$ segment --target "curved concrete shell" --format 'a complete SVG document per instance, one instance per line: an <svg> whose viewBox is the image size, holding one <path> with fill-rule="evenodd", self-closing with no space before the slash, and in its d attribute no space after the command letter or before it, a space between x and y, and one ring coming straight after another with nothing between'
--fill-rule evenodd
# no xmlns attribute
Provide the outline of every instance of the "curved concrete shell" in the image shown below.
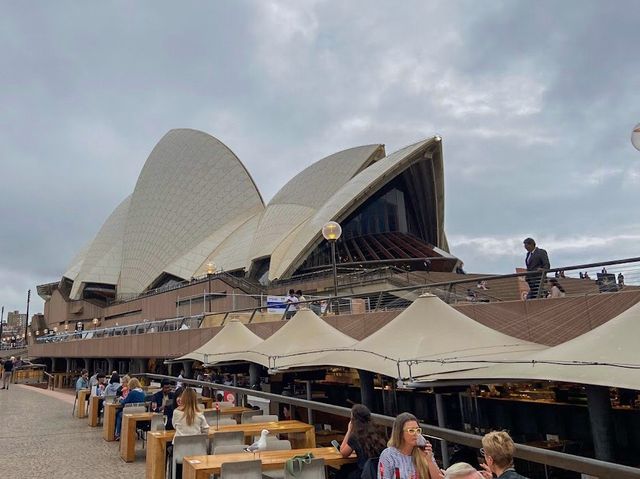
<svg viewBox="0 0 640 479"><path fill-rule="evenodd" d="M322 227L328 220L340 222L386 183L415 163L425 161L431 163L434 198L431 199L436 219L436 242L446 249L446 240L444 234L444 184L441 145L439 138L432 138L404 148L376 162L355 176L334 193L328 201L310 218L298 226L296 231L290 233L284 242L279 243L272 253L269 274L269 279L283 278L291 274L302 262L307 254L323 240L321 233Z"/></svg>
<svg viewBox="0 0 640 479"><path fill-rule="evenodd" d="M82 289L87 282L113 285L117 285L122 261L122 242L131 196L129 196L119 204L101 228L87 250L77 275L73 279L74 281L70 295L71 299L81 299Z"/></svg>
<svg viewBox="0 0 640 479"><path fill-rule="evenodd" d="M271 255L274 250L296 227L312 217L325 202L348 181L364 169L384 156L384 145L374 144L347 149L331 155L320 160L305 169L283 186L269 203L262 217L251 248L251 258L257 259Z"/></svg>
<svg viewBox="0 0 640 479"><path fill-rule="evenodd" d="M200 131L182 129L169 131L154 148L143 168L132 196L123 242L122 270L118 285L118 294L139 293L152 286L155 280L160 277L167 267L190 251L216 231L240 217L262 212L265 208L262 199L251 177L237 157L222 142Z"/></svg>
<svg viewBox="0 0 640 479"><path fill-rule="evenodd" d="M64 276L73 281L70 299L81 299L91 293L103 298L115 295L120 298L139 294L175 278L187 279L205 274L208 262L213 262L218 270L244 270L261 277L268 271L269 279L291 277L310 256L322 241L321 228L329 220L346 221L361 212L392 190L402 189L402 201L413 202L402 213L401 222L417 217L416 223L399 231L415 234L423 243L447 250L443 226L444 208L442 153L440 138L425 140L402 149L386 158L383 144L374 144L351 148L331 155L306 168L280 189L266 208L257 187L244 166L229 148L212 136L195 130L179 129L169 131L154 148L141 171L133 193L114 210L89 246L74 259Z"/></svg>

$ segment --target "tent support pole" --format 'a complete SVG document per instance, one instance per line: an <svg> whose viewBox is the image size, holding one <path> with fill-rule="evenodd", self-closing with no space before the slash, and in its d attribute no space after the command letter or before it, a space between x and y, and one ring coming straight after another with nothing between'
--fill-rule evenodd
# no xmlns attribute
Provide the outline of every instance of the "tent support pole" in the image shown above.
<svg viewBox="0 0 640 479"><path fill-rule="evenodd" d="M435 397L436 407L437 421L439 427L446 428L446 420L442 394L436 392ZM440 443L442 457L443 467L445 469L449 467L448 444L446 440L442 440Z"/></svg>

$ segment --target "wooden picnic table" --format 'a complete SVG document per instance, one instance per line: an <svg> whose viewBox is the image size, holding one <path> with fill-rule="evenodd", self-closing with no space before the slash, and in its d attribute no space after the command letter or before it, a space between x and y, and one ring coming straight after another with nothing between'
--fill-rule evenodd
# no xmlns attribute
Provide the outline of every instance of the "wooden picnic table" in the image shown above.
<svg viewBox="0 0 640 479"><path fill-rule="evenodd" d="M54 388L61 389L67 387L72 387L71 383L74 376L76 376L79 374L72 372L56 372L52 373L53 378Z"/></svg>
<svg viewBox="0 0 640 479"><path fill-rule="evenodd" d="M88 417L88 425L92 427L97 427L98 423L99 413L99 403L101 398L97 396L91 396L89 400Z"/></svg>
<svg viewBox="0 0 640 479"><path fill-rule="evenodd" d="M116 414L117 410L123 407L119 402L117 403L108 403L104 404L103 423L103 439L108 442L115 441L115 428Z"/></svg>
<svg viewBox="0 0 640 479"><path fill-rule="evenodd" d="M283 470L287 460L295 456L310 453L316 458L323 458L327 466L338 468L345 464L357 462L357 458L354 453L346 459L333 447L324 447L320 448L308 448L285 450L263 451L255 455L247 452L239 453L210 455L204 456L188 456L183 459L183 479L208 479L213 474L219 476L221 472L221 467L223 463L243 461L258 459L262 461L262 470Z"/></svg>
<svg viewBox="0 0 640 479"><path fill-rule="evenodd" d="M242 424L221 426L217 429L213 426L209 428L209 438L218 432L233 431L243 431L245 435L245 440L249 443L253 442L253 437L260 434L263 429L267 429L273 434L287 434L293 448L315 448L316 444L314 426L300 421L292 420L286 421ZM146 479L163 479L165 474L167 444L173 440L176 431L162 431L160 432L149 432L147 436Z"/></svg>
<svg viewBox="0 0 640 479"><path fill-rule="evenodd" d="M137 424L138 422L147 421L151 421L152 417L157 413L149 412L128 414L123 412L122 421L120 443L120 457L126 462L131 462L135 461L136 432Z"/></svg>
<svg viewBox="0 0 640 479"><path fill-rule="evenodd" d="M90 393L90 389L82 389L77 392L76 415L77 418L83 418L87 416L87 397Z"/></svg>
<svg viewBox="0 0 640 479"><path fill-rule="evenodd" d="M136 458L135 453L137 423L141 421L150 421L153 415L158 413L146 412L145 413L123 414L122 421L120 447L120 457L126 462L134 462ZM238 415L249 409L242 407L232 407L220 411L220 416L231 415ZM211 411L214 409L207 409L204 411Z"/></svg>

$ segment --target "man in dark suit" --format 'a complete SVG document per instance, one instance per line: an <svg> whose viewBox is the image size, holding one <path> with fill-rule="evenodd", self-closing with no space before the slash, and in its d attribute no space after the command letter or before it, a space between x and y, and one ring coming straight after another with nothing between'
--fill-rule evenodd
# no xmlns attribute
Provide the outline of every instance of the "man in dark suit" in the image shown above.
<svg viewBox="0 0 640 479"><path fill-rule="evenodd" d="M543 272L550 268L550 264L546 250L537 247L533 238L526 238L523 243L527 253L525 260L527 271L540 273L528 273L525 278L530 290L527 296L528 299L538 298L541 288L541 284L544 279L545 273Z"/></svg>

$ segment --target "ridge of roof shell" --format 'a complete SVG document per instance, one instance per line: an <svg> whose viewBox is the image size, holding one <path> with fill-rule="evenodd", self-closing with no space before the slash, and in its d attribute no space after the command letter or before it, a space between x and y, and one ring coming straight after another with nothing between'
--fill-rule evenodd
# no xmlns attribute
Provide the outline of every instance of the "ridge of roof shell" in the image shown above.
<svg viewBox="0 0 640 479"><path fill-rule="evenodd" d="M276 194L266 207L255 235L251 248L250 257L254 259L269 256L295 228L314 215L320 207L348 181L374 163L384 157L385 153L383 144L372 144L346 149L328 156L310 165L285 184Z"/></svg>
<svg viewBox="0 0 640 479"><path fill-rule="evenodd" d="M340 221L388 181L390 176L395 176L399 174L410 165L416 155L434 144L441 148L441 143L435 136L405 147L377 161L343 184L317 211L314 215L298 225L295 232L291 232L286 240L280 243L272 252L269 274L270 280L284 277L295 269L303 259L304 253L320 242L322 226L329 221ZM445 186L438 184L438 188L442 191ZM440 221L443 221L443 214L439 214ZM436 181L443 184L442 177Z"/></svg>
<svg viewBox="0 0 640 479"><path fill-rule="evenodd" d="M215 231L244 214L264 209L263 200L246 168L232 151L217 139L203 132L187 129L176 129L168 132L153 149L142 169L131 198L131 203L124 233L122 266L117 294L141 293L147 288L163 273L164 269L198 245Z"/></svg>

